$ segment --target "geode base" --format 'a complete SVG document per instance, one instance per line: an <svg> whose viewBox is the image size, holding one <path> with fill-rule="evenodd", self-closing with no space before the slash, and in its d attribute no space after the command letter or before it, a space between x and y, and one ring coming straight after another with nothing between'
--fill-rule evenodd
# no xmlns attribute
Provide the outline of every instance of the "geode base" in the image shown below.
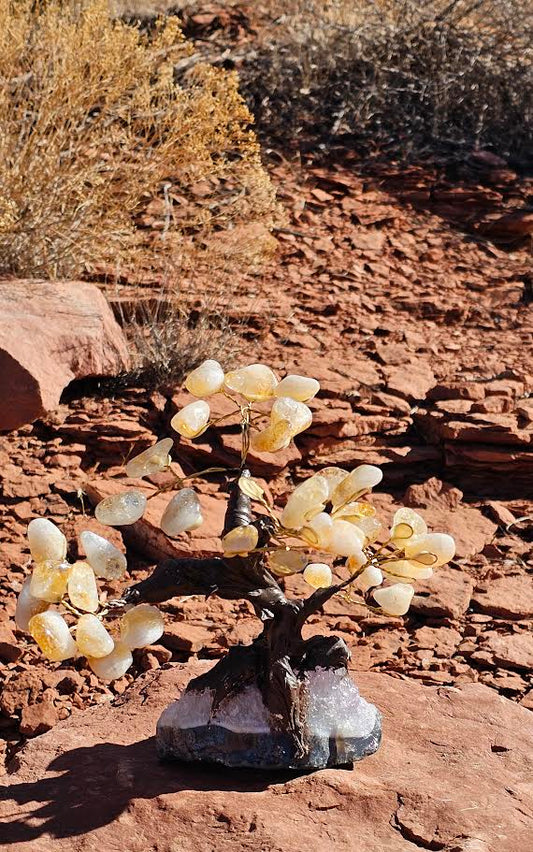
<svg viewBox="0 0 533 852"><path fill-rule="evenodd" d="M303 756L298 755L294 741L290 735L273 729L259 690L256 686L247 686L240 694L224 700L212 713L212 691L208 689L200 691L188 690L162 713L157 726L157 752L162 759L214 763L232 767L250 767L268 769L314 769L348 765L376 752L381 740L381 717L377 708L363 699L345 671L317 669L307 674L309 693L306 744L308 748Z"/></svg>
<svg viewBox="0 0 533 852"><path fill-rule="evenodd" d="M217 763L229 767L276 769L315 769L350 765L377 751L381 738L381 721L377 720L375 728L368 737L355 738L309 737L309 752L302 758L296 757L293 741L288 735L273 733L264 734L236 733L216 725L212 725L173 731L171 737L158 734L157 743L158 754L161 758L194 762Z"/></svg>

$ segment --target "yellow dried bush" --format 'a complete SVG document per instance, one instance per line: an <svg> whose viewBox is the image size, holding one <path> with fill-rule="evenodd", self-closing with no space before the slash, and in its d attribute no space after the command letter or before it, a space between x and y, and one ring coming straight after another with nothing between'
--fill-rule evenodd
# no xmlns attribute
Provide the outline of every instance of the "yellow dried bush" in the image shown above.
<svg viewBox="0 0 533 852"><path fill-rule="evenodd" d="M0 273L34 276L69 277L104 268L114 269L139 263L156 269L180 263L199 241L204 245L218 231L253 222L267 234L276 210L272 186L261 164L258 145L234 75L203 64L178 77L175 66L190 53L175 17L159 20L149 33L110 16L107 0L0 0ZM161 227L155 234L145 227L145 212L162 204Z"/></svg>

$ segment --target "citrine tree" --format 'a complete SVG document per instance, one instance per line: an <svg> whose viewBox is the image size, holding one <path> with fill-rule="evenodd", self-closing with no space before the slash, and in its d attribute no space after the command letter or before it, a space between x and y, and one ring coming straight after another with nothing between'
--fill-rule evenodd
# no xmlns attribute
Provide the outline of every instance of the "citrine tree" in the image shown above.
<svg viewBox="0 0 533 852"><path fill-rule="evenodd" d="M335 595L380 613L401 617L409 610L416 580L425 579L455 556L454 540L449 534L429 532L424 519L410 508L398 508L390 525L383 525L367 496L383 479L380 468L365 463L350 471L330 466L304 480L288 495L282 511L270 503L249 469L249 453L278 453L313 422L308 402L319 392L319 383L313 378L290 374L280 380L267 365L254 364L225 373L217 361L207 360L187 376L185 384L193 398L170 422L179 435L193 440L224 419L240 423L242 442L240 466L228 472L228 497L219 555L204 558L184 557L164 560L148 578L126 589L120 599L107 601L96 583L121 577L126 569L126 557L106 539L88 530L80 534L85 559L71 564L66 560L67 542L62 532L45 518L31 520L27 537L34 566L21 591L16 612L17 625L31 634L47 658L58 661L82 655L96 675L108 681L123 675L132 663L132 650L157 642L163 632L164 620L156 604L177 596L202 595L249 601L263 626L257 638L248 646L238 645L205 674L191 682L188 688L213 690L214 707L252 683L258 687L273 724L290 735L299 754L305 753L306 673L318 668L343 669L350 656L344 640L329 636L301 637L305 621ZM125 472L128 478L149 477L164 470L172 472L171 482L162 488L173 493L160 519L161 530L174 540L203 524L201 502L194 488L194 477L220 473L222 468L211 468L186 477L176 471L170 455L174 441L167 437L128 462ZM102 524L120 528L137 522L146 510L147 496L132 486L99 502L94 514ZM308 597L292 598L286 594L284 579L300 572L310 589ZM213 419L208 399L222 393L232 405L223 418Z"/></svg>

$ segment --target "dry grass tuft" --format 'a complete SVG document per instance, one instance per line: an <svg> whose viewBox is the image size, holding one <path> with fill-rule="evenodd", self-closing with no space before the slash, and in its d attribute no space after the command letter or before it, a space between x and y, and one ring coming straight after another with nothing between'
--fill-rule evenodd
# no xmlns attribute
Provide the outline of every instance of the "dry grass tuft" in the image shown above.
<svg viewBox="0 0 533 852"><path fill-rule="evenodd" d="M135 362L131 372L118 378L121 384L161 389L171 388L181 383L188 373L207 358L214 358L224 366L231 365L240 353L243 342L238 332L225 315L218 310L216 303L209 304L204 302L196 309L168 309L168 302L164 296L155 302L141 306L141 315L126 323L125 329L135 353Z"/></svg>
<svg viewBox="0 0 533 852"><path fill-rule="evenodd" d="M274 147L316 147L347 140L404 155L485 147L525 164L532 148L533 106L533 16L530 0L429 0L423 3L404 0L288 0L282 6L275 0L270 5L273 19L269 33L253 56L245 57L241 71L242 90L255 115L259 134Z"/></svg>
<svg viewBox="0 0 533 852"><path fill-rule="evenodd" d="M217 234L251 221L261 225L268 245L268 229L276 212L273 190L261 163L257 141L249 128L251 117L239 94L236 76L202 63L177 80L175 65L190 53L174 16L157 22L148 34L131 24L110 18L107 0L0 0L0 273L30 276L71 277L97 270L119 271L137 266L154 269L173 267L177 279L185 257L188 265L196 249ZM153 235L147 210L161 210L159 230Z"/></svg>

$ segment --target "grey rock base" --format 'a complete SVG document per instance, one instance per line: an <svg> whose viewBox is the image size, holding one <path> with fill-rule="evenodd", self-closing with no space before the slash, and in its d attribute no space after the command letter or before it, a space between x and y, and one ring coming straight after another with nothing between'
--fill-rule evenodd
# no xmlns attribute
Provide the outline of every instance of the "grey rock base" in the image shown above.
<svg viewBox="0 0 533 852"><path fill-rule="evenodd" d="M369 736L343 739L314 736L310 738L310 751L304 758L297 758L291 738L285 734L235 733L217 725L208 725L180 730L173 730L170 737L168 731L158 730L157 749L160 758L193 762L218 763L228 767L250 767L268 769L314 769L350 765L376 752L381 742L381 718L378 713L375 727Z"/></svg>
<svg viewBox="0 0 533 852"><path fill-rule="evenodd" d="M249 685L239 693L225 700L213 711L213 690L186 690L180 699L169 706L160 717L157 727L157 752L162 759L214 763L232 767L252 767L268 769L313 769L348 765L376 752L381 742L381 716L376 707L364 700L344 669L336 670L318 668L306 674L307 704L307 754L300 756L290 735L275 728L257 685Z"/></svg>

